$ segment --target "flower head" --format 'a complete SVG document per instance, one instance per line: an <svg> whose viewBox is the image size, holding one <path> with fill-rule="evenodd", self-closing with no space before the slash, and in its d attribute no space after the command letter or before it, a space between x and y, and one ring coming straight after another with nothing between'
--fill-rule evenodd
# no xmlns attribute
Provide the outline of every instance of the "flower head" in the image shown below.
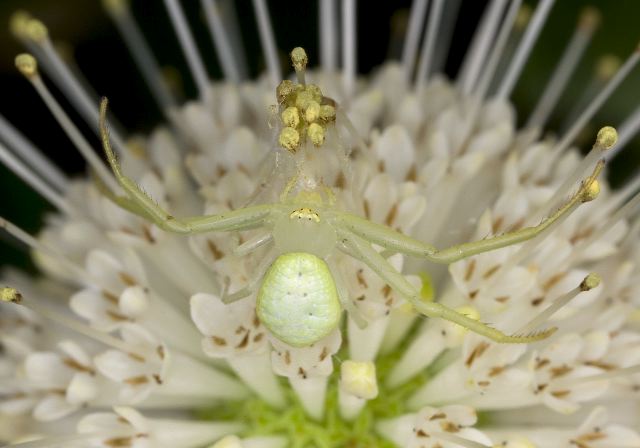
<svg viewBox="0 0 640 448"><path fill-rule="evenodd" d="M637 324L638 295L637 180L614 192L599 175L617 143L625 143L638 127L633 116L618 129L603 126L586 158L571 146L580 130L640 58L636 51L564 133L539 139L541 130L577 61L565 56L525 129L518 130L509 97L553 3L541 0L525 27L516 2L492 2L485 12L456 81L437 74L437 45L443 46L451 3L435 0L425 17L426 1L416 0L412 6L402 63L388 62L367 79L355 76L355 1L342 1L342 70L337 70L335 2L322 0L320 11L322 62L317 71L301 47L290 52L295 79L282 79L265 1L253 1L268 72L256 80L245 79L228 10L212 0L202 2L226 81L211 83L178 1L164 1L198 89L198 99L181 104L168 87L124 0L104 2L129 46L167 120L147 136L130 138L115 124L108 133L106 99L100 110L72 71L58 56L42 23L26 14L15 15L12 28L33 54L21 54L15 61L89 164L94 176L71 182L9 126L1 125L0 157L58 209L36 239L4 219L1 227L30 247L42 274L33 278L16 271L5 271L0 320L0 411L16 424L0 430L0 438L29 447L309 447L640 447L637 418L640 341ZM110 171L49 92L42 68L101 135ZM583 51L598 21L591 9L580 21L569 55ZM426 17L425 35L420 48L420 30Z"/></svg>

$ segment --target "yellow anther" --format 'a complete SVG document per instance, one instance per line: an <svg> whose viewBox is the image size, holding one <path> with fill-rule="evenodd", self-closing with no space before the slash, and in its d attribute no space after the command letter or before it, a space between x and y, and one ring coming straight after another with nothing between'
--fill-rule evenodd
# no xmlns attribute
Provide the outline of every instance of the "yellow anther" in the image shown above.
<svg viewBox="0 0 640 448"><path fill-rule="evenodd" d="M30 78L34 77L38 75L38 67L36 59L30 54L26 53L22 53L15 57L15 64L18 69L25 77Z"/></svg>
<svg viewBox="0 0 640 448"><path fill-rule="evenodd" d="M308 102L307 107L305 111L305 119L307 123L312 123L318 120L320 116L320 112L321 106L317 102L312 100Z"/></svg>
<svg viewBox="0 0 640 448"><path fill-rule="evenodd" d="M330 122L335 121L336 115L336 111L334 107L330 105L322 105L320 108L320 119L325 122Z"/></svg>
<svg viewBox="0 0 640 448"><path fill-rule="evenodd" d="M296 72L304 71L308 63L308 58L306 53L304 49L300 47L296 47L291 51L290 55L292 62L294 68Z"/></svg>
<svg viewBox="0 0 640 448"><path fill-rule="evenodd" d="M597 179L594 179L588 187L583 194L582 200L583 204L585 202L589 202L595 199L596 199L600 192L600 187L599 183Z"/></svg>
<svg viewBox="0 0 640 448"><path fill-rule="evenodd" d="M284 125L292 128L296 128L300 122L300 117L299 112L297 108L293 106L287 108L282 112L281 117Z"/></svg>
<svg viewBox="0 0 640 448"><path fill-rule="evenodd" d="M314 84L310 84L306 86L305 91L309 93L314 101L321 103L322 101L323 95L321 90L319 86Z"/></svg>
<svg viewBox="0 0 640 448"><path fill-rule="evenodd" d="M295 101L296 108L297 107L304 112L311 101L313 101L313 97L311 93L305 90L298 92Z"/></svg>
<svg viewBox="0 0 640 448"><path fill-rule="evenodd" d="M302 208L292 212L290 215L290 219L302 219L316 222L320 222L320 218L318 213L314 212L311 208Z"/></svg>
<svg viewBox="0 0 640 448"><path fill-rule="evenodd" d="M8 302L19 303L22 298L21 294L14 288L8 287L2 287L0 290L0 301L4 302Z"/></svg>
<svg viewBox="0 0 640 448"><path fill-rule="evenodd" d="M276 89L276 93L279 104L285 102L288 96L293 93L296 89L295 85L292 81L288 80L283 80Z"/></svg>
<svg viewBox="0 0 640 448"><path fill-rule="evenodd" d="M618 136L616 129L610 126L605 126L599 130L596 140L596 146L603 150L607 150L614 146L617 142Z"/></svg>
<svg viewBox="0 0 640 448"><path fill-rule="evenodd" d="M284 127L280 133L279 138L279 144L284 148L290 151L295 152L299 146L300 142L300 136L297 130L291 127Z"/></svg>
<svg viewBox="0 0 640 448"><path fill-rule="evenodd" d="M516 29L521 29L525 28L529 21L531 17L532 11L531 7L525 4L520 7L520 8L517 14L514 25Z"/></svg>
<svg viewBox="0 0 640 448"><path fill-rule="evenodd" d="M12 14L11 18L9 23L10 29L13 35L19 38L26 38L26 31L28 22L32 19L31 15L25 11L19 10Z"/></svg>
<svg viewBox="0 0 640 448"><path fill-rule="evenodd" d="M585 278L580 285L580 290L583 291L588 291L592 289L597 287L601 282L601 278L598 274L594 273L590 273Z"/></svg>
<svg viewBox="0 0 640 448"><path fill-rule="evenodd" d="M605 55L598 60L596 68L596 75L599 80L604 81L608 80L617 72L621 65L621 61L620 58L614 55Z"/></svg>
<svg viewBox="0 0 640 448"><path fill-rule="evenodd" d="M32 40L37 43L41 43L48 39L48 30L46 26L39 20L35 19L31 19L26 23L25 34L28 39Z"/></svg>
<svg viewBox="0 0 640 448"><path fill-rule="evenodd" d="M581 15L579 21L579 26L586 30L593 29L599 26L601 19L601 15L598 9L588 6L582 10Z"/></svg>
<svg viewBox="0 0 640 448"><path fill-rule="evenodd" d="M325 133L323 127L316 123L311 123L307 130L307 134L314 146L319 147L324 143L325 137Z"/></svg>
<svg viewBox="0 0 640 448"><path fill-rule="evenodd" d="M209 448L242 448L243 446L242 442L237 436L233 435L228 435L230 436L226 436L219 440Z"/></svg>
<svg viewBox="0 0 640 448"><path fill-rule="evenodd" d="M103 7L110 13L119 15L124 14L127 10L129 6L129 0L103 0Z"/></svg>

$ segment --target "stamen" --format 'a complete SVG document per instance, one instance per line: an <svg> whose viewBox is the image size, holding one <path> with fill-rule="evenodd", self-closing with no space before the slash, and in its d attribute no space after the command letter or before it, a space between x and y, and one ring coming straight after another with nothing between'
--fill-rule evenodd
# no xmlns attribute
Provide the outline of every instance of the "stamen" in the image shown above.
<svg viewBox="0 0 640 448"><path fill-rule="evenodd" d="M444 0L433 0L428 20L420 56L418 70L416 77L416 90L419 91L428 80L430 75L434 57L434 49L436 41L436 37L440 34L439 29L442 19Z"/></svg>
<svg viewBox="0 0 640 448"><path fill-rule="evenodd" d="M603 104L637 64L640 59L640 47L635 50L597 96L581 114L569 130L563 136L563 137L555 147L553 151L552 157L558 157L573 141L577 135Z"/></svg>
<svg viewBox="0 0 640 448"><path fill-rule="evenodd" d="M52 95L43 82L38 72L37 62L33 56L29 54L21 54L16 57L16 65L19 70L33 86L62 128L81 154L103 182L114 192L121 190L112 174L102 162L62 108Z"/></svg>
<svg viewBox="0 0 640 448"><path fill-rule="evenodd" d="M52 310L49 307L40 305L32 300L25 301L23 296L13 288L3 287L0 290L0 300L4 302L10 302L24 306L41 316L75 332L81 334L106 345L126 353L133 353L138 354L122 341L106 333L98 331L83 323Z"/></svg>
<svg viewBox="0 0 640 448"><path fill-rule="evenodd" d="M66 267L76 278L86 278L88 275L83 268L79 266L57 251L46 245L23 230L19 227L4 218L0 217L0 227L12 236L33 250L41 252L48 255Z"/></svg>
<svg viewBox="0 0 640 448"><path fill-rule="evenodd" d="M22 160L58 192L64 192L69 185L69 181L66 175L54 164L50 160L43 156L42 152L37 148L5 119L1 114L0 116L0 136L7 144Z"/></svg>
<svg viewBox="0 0 640 448"><path fill-rule="evenodd" d="M336 71L337 65L337 40L336 36L338 35L336 11L336 0L319 0L320 32L320 51L322 70L328 73L332 73Z"/></svg>
<svg viewBox="0 0 640 448"><path fill-rule="evenodd" d="M154 97L167 119L172 120L170 112L177 107L177 103L164 78L155 58L152 53L141 31L131 13L128 0L103 0L104 7L113 19L118 30L125 42L138 68L142 74Z"/></svg>
<svg viewBox="0 0 640 448"><path fill-rule="evenodd" d="M515 22L521 10L520 5L522 0L513 0L511 3L494 44L490 54L489 58L477 84L475 94L479 100L483 100L487 92L493 79L509 40L510 35Z"/></svg>
<svg viewBox="0 0 640 448"><path fill-rule="evenodd" d="M570 291L558 298L554 300L552 304L537 316L515 333L518 334L528 334L533 331L553 316L556 312L567 304L582 292L588 291L598 286L601 281L600 277L595 273L591 273L583 280L579 286Z"/></svg>
<svg viewBox="0 0 640 448"><path fill-rule="evenodd" d="M343 76L345 95L347 99L351 98L354 92L357 67L356 54L356 7L355 0L343 0L342 5L342 29L343 43L342 54Z"/></svg>
<svg viewBox="0 0 640 448"><path fill-rule="evenodd" d="M555 0L541 0L535 10L532 19L527 28L514 57L497 91L496 98L504 100L509 98L522 70L542 28L545 24L546 18Z"/></svg>
<svg viewBox="0 0 640 448"><path fill-rule="evenodd" d="M443 2L443 7L442 18L439 22L439 31L436 36L438 44L434 45L435 49L434 51L432 68L425 73L425 77L429 77L431 73L435 73L444 72L444 68L450 48L454 30L462 0L448 0ZM435 10L435 6L433 7L431 15ZM432 20L430 16L429 23Z"/></svg>
<svg viewBox="0 0 640 448"><path fill-rule="evenodd" d="M265 0L253 0L253 3L259 30L261 44L265 57L271 83L273 87L276 87L282 78L282 76L273 32L268 11Z"/></svg>
<svg viewBox="0 0 640 448"><path fill-rule="evenodd" d="M39 51L36 54L40 53L45 60L49 62L50 68L45 65L44 69L49 70L49 74L57 87L64 92L67 97L88 125L98 134L99 131L96 125L99 119L98 108L94 105L98 102L91 98L91 97L57 53L49 37L47 28L39 20L31 19L28 24L28 40L37 47ZM126 146L120 133L114 130L112 136L117 153L122 153Z"/></svg>
<svg viewBox="0 0 640 448"><path fill-rule="evenodd" d="M560 96L592 38L594 32L598 27L600 20L600 15L598 11L591 7L587 7L583 11L579 19L578 25L565 49L555 70L541 97L529 118L525 127L530 128L535 127L542 128L546 122L551 112L559 100Z"/></svg>
<svg viewBox="0 0 640 448"><path fill-rule="evenodd" d="M626 119L619 127L618 143L614 149L605 155L605 159L607 162L613 159L640 130L640 107L637 107L631 115L626 118Z"/></svg>
<svg viewBox="0 0 640 448"><path fill-rule="evenodd" d="M223 72L226 78L233 83L238 84L241 80L240 71L235 58L232 46L228 38L228 34L221 19L221 14L219 8L219 0L202 0L201 2L204 9L212 39L217 55L221 63Z"/></svg>
<svg viewBox="0 0 640 448"><path fill-rule="evenodd" d="M75 214L75 209L65 199L61 194L24 164L2 144L0 144L0 160L14 173L35 190L43 197L62 212L69 214Z"/></svg>
<svg viewBox="0 0 640 448"><path fill-rule="evenodd" d="M300 47L296 47L291 51L290 55L292 62L294 68L296 73L299 84L305 86L305 72L308 62L308 58L306 53L304 49Z"/></svg>
<svg viewBox="0 0 640 448"><path fill-rule="evenodd" d="M603 157L603 153L611 148L616 144L617 138L617 132L615 128L609 126L605 126L599 130L596 140L591 150L575 169L572 173L556 191L554 195L533 215L532 220L537 220L544 216L554 209L557 205L568 192L583 175L586 170L593 166L595 162Z"/></svg>
<svg viewBox="0 0 640 448"><path fill-rule="evenodd" d="M576 121L580 115L589 105L594 97L603 89L606 84L617 72L622 65L622 61L617 56L610 54L606 54L598 59L591 78L576 100L565 115L556 133L556 135L564 135Z"/></svg>
<svg viewBox="0 0 640 448"><path fill-rule="evenodd" d="M468 95L472 90L477 81L477 77L484 62L499 24L501 16L506 4L506 0L493 0L483 15L480 25L475 34L471 45L465 57L459 80L461 81L461 89L464 95Z"/></svg>
<svg viewBox="0 0 640 448"><path fill-rule="evenodd" d="M165 5L182 49L185 55L192 75L196 83L199 93L200 100L206 103L210 103L210 97L209 80L203 63L192 35L183 12L177 0L164 0Z"/></svg>
<svg viewBox="0 0 640 448"><path fill-rule="evenodd" d="M428 0L413 0L411 7L410 13L408 30L406 35L402 53L402 66L407 82L411 80L413 73L418 45L426 10L428 4Z"/></svg>

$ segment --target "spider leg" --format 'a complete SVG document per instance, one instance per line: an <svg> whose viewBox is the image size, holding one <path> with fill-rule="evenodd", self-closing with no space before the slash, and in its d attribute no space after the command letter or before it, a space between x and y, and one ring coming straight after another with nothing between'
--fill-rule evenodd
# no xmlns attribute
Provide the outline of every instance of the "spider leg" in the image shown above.
<svg viewBox="0 0 640 448"><path fill-rule="evenodd" d="M375 272L390 286L410 303L419 312L429 317L440 318L453 322L476 333L500 343L528 343L544 339L555 332L557 328L551 328L538 332L525 335L508 335L486 324L471 318L441 304L433 302L428 302L421 300L419 291L381 255L364 239L348 231L342 230L338 232L340 245L339 249L363 262Z"/></svg>
<svg viewBox="0 0 640 448"><path fill-rule="evenodd" d="M221 297L222 303L228 304L246 297L254 293L258 288L267 270L273 263L275 259L274 252L273 250L263 257L263 258L259 263L254 272L254 274L250 281L242 288L231 294L227 294L226 288Z"/></svg>
<svg viewBox="0 0 640 448"><path fill-rule="evenodd" d="M604 161L599 161L590 177L584 180L578 190L568 201L552 214L541 221L540 224L477 241L460 244L440 251L431 245L421 242L380 224L373 223L363 218L351 214L341 213L336 214L336 225L339 229L348 231L389 250L427 259L437 263L448 264L478 254L494 250L529 240L553 228L570 215L572 211L583 203L594 199L598 191L598 184L596 179L604 165Z"/></svg>
<svg viewBox="0 0 640 448"><path fill-rule="evenodd" d="M258 227L264 223L273 208L273 205L262 205L244 208L219 215L196 216L179 219L174 217L162 208L132 180L124 175L113 151L110 142L106 119L107 105L107 99L103 98L100 107L100 128L102 144L109 163L118 182L128 196L118 196L112 192L105 194L117 204L129 211L151 221L163 230L183 234L213 231L233 231L249 229ZM105 191L107 187L103 186L101 190Z"/></svg>

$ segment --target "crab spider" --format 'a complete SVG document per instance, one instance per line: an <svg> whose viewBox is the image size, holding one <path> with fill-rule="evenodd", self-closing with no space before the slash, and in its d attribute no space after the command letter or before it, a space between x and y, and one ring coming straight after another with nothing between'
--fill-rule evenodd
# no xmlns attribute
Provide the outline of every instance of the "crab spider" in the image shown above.
<svg viewBox="0 0 640 448"><path fill-rule="evenodd" d="M552 228L582 203L594 199L598 192L597 178L604 164L599 162L590 176L584 180L576 193L552 214L536 225L478 241L461 244L441 250L384 226L347 212L336 209L330 189L324 186L324 195L304 189L304 182L298 182L299 173L292 176L277 203L253 205L221 214L176 218L162 208L133 181L124 175L111 147L106 121L107 101L105 97L100 107L100 126L102 142L109 163L118 182L127 195L119 197L110 192L111 199L122 207L152 222L165 231L183 234L194 234L208 232L230 232L264 228L269 233L243 244L237 251L246 254L266 244L273 244L271 256L263 261L255 280L238 292L222 299L227 302L238 300L258 290L256 312L260 320L271 333L287 344L299 347L309 346L329 334L339 323L343 309L347 310L352 318L363 324L355 306L348 296L340 273L330 261L336 249L366 264L415 309L426 316L446 319L497 342L508 343L528 343L546 338L554 332L555 328L524 335L509 335L436 302L424 302L419 292L372 244L385 248L385 253L399 253L446 264L474 255L527 241ZM285 81L278 87L277 94L283 125L279 138L280 146L295 154L300 148L323 147L325 128L335 120L335 103L322 96L317 86L304 84L304 71L293 60L301 85ZM301 190L295 196L290 192L297 187Z"/></svg>

